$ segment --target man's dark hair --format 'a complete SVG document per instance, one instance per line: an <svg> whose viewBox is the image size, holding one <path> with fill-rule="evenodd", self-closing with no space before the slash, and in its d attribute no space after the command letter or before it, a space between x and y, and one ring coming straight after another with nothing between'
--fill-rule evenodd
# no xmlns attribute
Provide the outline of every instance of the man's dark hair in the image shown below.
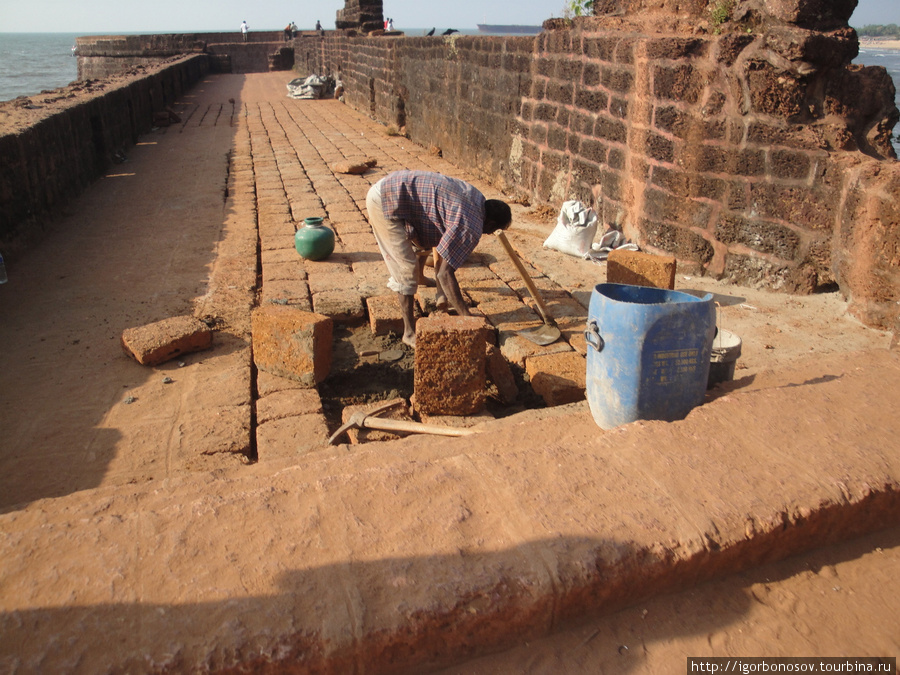
<svg viewBox="0 0 900 675"><path fill-rule="evenodd" d="M483 228L483 233L490 234L499 229L506 229L511 222L511 210L508 204L500 200L490 199L485 201L485 218Z"/></svg>

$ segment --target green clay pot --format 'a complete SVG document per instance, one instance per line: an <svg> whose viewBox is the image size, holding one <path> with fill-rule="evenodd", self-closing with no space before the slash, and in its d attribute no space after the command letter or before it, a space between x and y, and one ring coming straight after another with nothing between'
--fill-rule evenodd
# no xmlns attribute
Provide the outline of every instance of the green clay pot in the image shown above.
<svg viewBox="0 0 900 675"><path fill-rule="evenodd" d="M298 229L295 234L295 247L298 253L306 260L315 261L325 259L334 251L335 243L335 236L333 231L323 224L323 217L310 217L304 219L304 226Z"/></svg>

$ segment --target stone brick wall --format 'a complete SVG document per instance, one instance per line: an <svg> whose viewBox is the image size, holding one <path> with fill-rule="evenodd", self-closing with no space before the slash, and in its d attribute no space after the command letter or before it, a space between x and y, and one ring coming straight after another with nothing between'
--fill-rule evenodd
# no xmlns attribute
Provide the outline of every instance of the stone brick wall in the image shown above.
<svg viewBox="0 0 900 675"><path fill-rule="evenodd" d="M647 250L677 256L680 266L746 284L804 294L836 284L852 299L851 310L867 323L888 327L898 318L900 227L898 212L900 168L890 144L890 132L900 115L894 103L894 86L884 69L850 65L858 50L856 34L845 24L855 3L782 0L764 14L756 4L736 2L726 20L714 19L705 3L669 9L664 1L630 3L625 11L611 0L609 17L548 21L538 37L352 37L335 34L295 42L298 69L341 76L347 104L391 125L403 126L414 141L441 148L445 157L472 170L510 194L555 207L573 197L595 206L605 225L618 227Z"/></svg>
<svg viewBox="0 0 900 675"><path fill-rule="evenodd" d="M233 32L113 36L88 36L76 38L76 52L78 68L78 79L96 79L120 74L132 67L142 65L154 65L167 58L192 53L209 53L212 57L213 70L239 73L262 72L269 70L269 57L285 44L283 31L250 31L247 43L243 42L239 30Z"/></svg>
<svg viewBox="0 0 900 675"><path fill-rule="evenodd" d="M207 56L197 55L177 59L154 67L142 74L123 77L109 82L94 95L85 95L85 84L77 84L78 96L72 99L64 98L68 88L61 89L60 103L44 106L46 114L35 123L22 128L5 127L0 139L0 249L10 258L39 238L56 209L77 195L108 168L116 151L132 146L140 135L151 130L154 114L172 103L207 73ZM2 104L12 106L15 101Z"/></svg>

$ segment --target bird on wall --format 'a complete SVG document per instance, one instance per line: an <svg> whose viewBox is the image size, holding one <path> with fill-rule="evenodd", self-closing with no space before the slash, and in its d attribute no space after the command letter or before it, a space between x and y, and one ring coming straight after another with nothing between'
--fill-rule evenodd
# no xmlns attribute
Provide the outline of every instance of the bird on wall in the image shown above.
<svg viewBox="0 0 900 675"><path fill-rule="evenodd" d="M445 36L450 35L453 33L455 33L459 32L458 30L454 29L448 29L441 34Z"/></svg>
<svg viewBox="0 0 900 675"><path fill-rule="evenodd" d="M433 28L425 34L427 35L425 36L433 36L435 31L435 28Z"/></svg>

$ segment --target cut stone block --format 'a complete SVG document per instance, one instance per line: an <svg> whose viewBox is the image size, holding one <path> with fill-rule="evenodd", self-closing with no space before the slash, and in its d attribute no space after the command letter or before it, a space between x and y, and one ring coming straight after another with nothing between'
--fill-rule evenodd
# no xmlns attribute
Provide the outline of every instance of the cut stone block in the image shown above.
<svg viewBox="0 0 900 675"><path fill-rule="evenodd" d="M425 314L430 314L439 310L436 301L436 288L432 287L418 286L415 297L421 312ZM440 308L442 311L446 309L448 305L445 302Z"/></svg>
<svg viewBox="0 0 900 675"><path fill-rule="evenodd" d="M549 407L579 401L585 399L586 377L586 362L584 357L574 352L567 352L555 354L533 356L526 359L526 368L533 390L542 397Z"/></svg>
<svg viewBox="0 0 900 675"><path fill-rule="evenodd" d="M519 300L515 292L505 283L496 277L490 279L483 279L467 282L465 288L465 292L474 302L479 304L494 301L503 298L513 298Z"/></svg>
<svg viewBox="0 0 900 675"><path fill-rule="evenodd" d="M331 317L335 322L350 325L357 325L362 323L366 317L361 295L355 289L351 291L344 291L340 290L326 291L314 294L312 300L313 308L317 313Z"/></svg>
<svg viewBox="0 0 900 675"><path fill-rule="evenodd" d="M308 388L326 379L331 367L333 323L330 317L294 308L286 305L268 304L257 308L252 315L252 338L255 363L260 370L296 380Z"/></svg>
<svg viewBox="0 0 900 675"><path fill-rule="evenodd" d="M125 352L143 365L155 366L183 354L209 349L212 345L212 331L206 323L192 316L181 316L166 319L143 326L126 329L122 334L121 341Z"/></svg>
<svg viewBox="0 0 900 675"><path fill-rule="evenodd" d="M549 345L539 345L521 336L515 331L500 329L499 334L499 345L504 358L509 362L524 368L526 359L533 356L559 353L572 351L572 347L568 343L561 339ZM529 328L535 327L533 323Z"/></svg>
<svg viewBox="0 0 900 675"><path fill-rule="evenodd" d="M308 283L311 294L315 294L326 291L343 290L356 290L357 282L357 278L350 270L344 271L328 271L322 272L314 269L309 272Z"/></svg>
<svg viewBox="0 0 900 675"><path fill-rule="evenodd" d="M403 320L397 295L393 294L371 297L366 299L371 330L374 335L386 335L390 333L402 335L404 328Z"/></svg>
<svg viewBox="0 0 900 675"><path fill-rule="evenodd" d="M517 299L513 298L505 298L479 304L478 309L486 316L490 323L500 330L520 330L537 327L542 321L537 313Z"/></svg>
<svg viewBox="0 0 900 675"><path fill-rule="evenodd" d="M256 431L258 454L258 461L263 461L299 459L309 452L326 448L329 435L325 417L320 414L310 413L272 420L258 426Z"/></svg>
<svg viewBox="0 0 900 675"><path fill-rule="evenodd" d="M510 404L518 397L518 388L508 363L496 346L488 344L486 348L486 371L487 377L496 387L498 397L503 404Z"/></svg>
<svg viewBox="0 0 900 675"><path fill-rule="evenodd" d="M659 256L637 251L619 250L613 250L608 254L607 267L607 282L612 283L633 285L673 290L674 286L676 270L676 258Z"/></svg>
<svg viewBox="0 0 900 675"><path fill-rule="evenodd" d="M257 415L257 423L262 424L274 420L308 414L322 413L322 406L321 399L317 390L313 388L282 390L259 398L256 405Z"/></svg>
<svg viewBox="0 0 900 675"><path fill-rule="evenodd" d="M261 303L266 305L270 303L288 305L307 311L311 311L312 307L307 281L296 280L272 280L264 283L261 292Z"/></svg>
<svg viewBox="0 0 900 675"><path fill-rule="evenodd" d="M486 380L485 371L485 340L483 320L479 317L461 317L446 315L436 315L420 319L416 326L416 343L414 377L414 386L417 410L424 414L467 415L480 411L484 405Z"/></svg>

